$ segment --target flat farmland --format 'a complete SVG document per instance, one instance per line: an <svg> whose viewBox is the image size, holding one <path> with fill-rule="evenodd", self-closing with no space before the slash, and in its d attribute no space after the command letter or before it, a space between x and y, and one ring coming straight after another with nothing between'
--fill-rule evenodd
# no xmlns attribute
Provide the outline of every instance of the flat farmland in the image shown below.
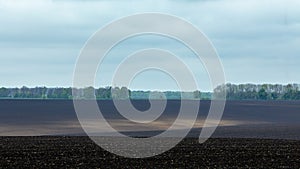
<svg viewBox="0 0 300 169"><path fill-rule="evenodd" d="M197 138L201 130L196 124L187 137L174 148L160 155L144 159L131 159L114 155L104 150L86 137L79 123L71 100L0 100L0 168L272 168L300 168L300 127L299 123L300 115L300 101L227 101L221 123L211 138L203 144L199 144ZM134 130L137 124L128 122L118 112L111 101L104 100L98 102L100 110L112 126L127 135L145 137L156 135L162 132L165 127L172 123L177 116L180 106L180 100L169 100L166 108L161 116L154 125L140 126L138 131ZM210 101L201 101L197 120L199 124L205 119L210 105ZM137 100L132 102L138 110L147 110L151 104L145 100ZM168 124L165 126L156 124Z"/></svg>
<svg viewBox="0 0 300 169"><path fill-rule="evenodd" d="M221 122L214 135L216 137L270 138L275 139L300 139L300 101L227 101ZM85 135L80 125L75 112L72 100L32 100L0 100L0 135L5 136L30 136L53 135ZM98 100L99 108L106 119L112 126L119 131L138 133L144 135L154 131L159 132L168 128L176 118L180 108L180 100L168 100L167 105L161 116L157 119L155 123L147 125L141 125L130 122L120 115L113 104L111 100ZM196 136L201 128L201 125L205 119L210 106L210 101L201 101L197 121L191 133L192 136ZM150 103L146 100L133 100L132 103L137 109L141 111L149 109ZM182 127L191 121L182 121Z"/></svg>

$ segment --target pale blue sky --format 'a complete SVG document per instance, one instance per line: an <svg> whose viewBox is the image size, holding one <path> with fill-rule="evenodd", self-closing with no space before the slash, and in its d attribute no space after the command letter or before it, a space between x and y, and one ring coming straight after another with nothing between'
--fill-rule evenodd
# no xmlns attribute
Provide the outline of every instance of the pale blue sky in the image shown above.
<svg viewBox="0 0 300 169"><path fill-rule="evenodd" d="M47 0L25 1L0 0L0 74L1 78L0 86L13 87L26 85L31 87L36 86L71 86L74 67L78 54L88 38L100 28L114 20L129 15L144 12L160 12L175 15L185 19L192 23L207 35L217 50L224 66L227 82L236 83L281 83L285 84L291 82L300 83L300 1L296 0L208 0L156 1L150 0L138 1L110 0L104 1L53 1ZM158 47L169 50L180 56L191 68L197 78L201 90L210 90L207 75L201 64L192 53L173 40L156 36L145 36L130 39L116 47L106 58L97 75L99 82L95 85L100 86L110 85L111 75L115 68L122 59L136 50L151 47ZM172 90L177 88L171 78L159 72L152 71L141 74L132 82L131 89L151 89Z"/></svg>

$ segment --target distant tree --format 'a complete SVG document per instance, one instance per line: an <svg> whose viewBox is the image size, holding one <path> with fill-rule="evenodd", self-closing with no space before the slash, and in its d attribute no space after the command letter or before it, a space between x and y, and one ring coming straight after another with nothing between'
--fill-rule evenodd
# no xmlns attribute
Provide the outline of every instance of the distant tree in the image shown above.
<svg viewBox="0 0 300 169"><path fill-rule="evenodd" d="M289 84L285 87L285 91L286 91L283 95L283 99L288 100L290 100L294 98L295 92L293 89L293 86L290 84Z"/></svg>
<svg viewBox="0 0 300 169"><path fill-rule="evenodd" d="M120 87L122 88L116 87L111 89L112 98L117 99L126 99L130 98L130 90L125 87Z"/></svg>
<svg viewBox="0 0 300 169"><path fill-rule="evenodd" d="M195 99L200 99L201 97L201 92L198 90L197 90L193 92L193 95Z"/></svg>
<svg viewBox="0 0 300 169"><path fill-rule="evenodd" d="M268 94L264 88L263 88L259 90L258 94L258 98L262 100L266 100L268 96Z"/></svg>
<svg viewBox="0 0 300 169"><path fill-rule="evenodd" d="M0 97L9 97L10 92L9 89L3 87L1 88L0 89Z"/></svg>
<svg viewBox="0 0 300 169"><path fill-rule="evenodd" d="M130 93L129 89L125 88L127 87L123 87L120 89L120 93L119 96L120 94L119 98L124 99L128 99L130 97Z"/></svg>
<svg viewBox="0 0 300 169"><path fill-rule="evenodd" d="M83 89L83 98L86 99L94 99L95 97L95 91L93 87L87 87Z"/></svg>
<svg viewBox="0 0 300 169"><path fill-rule="evenodd" d="M300 100L300 91L296 91L295 93L294 100Z"/></svg>
<svg viewBox="0 0 300 169"><path fill-rule="evenodd" d="M280 98L280 94L276 92L272 92L271 94L271 98L272 100L276 100Z"/></svg>

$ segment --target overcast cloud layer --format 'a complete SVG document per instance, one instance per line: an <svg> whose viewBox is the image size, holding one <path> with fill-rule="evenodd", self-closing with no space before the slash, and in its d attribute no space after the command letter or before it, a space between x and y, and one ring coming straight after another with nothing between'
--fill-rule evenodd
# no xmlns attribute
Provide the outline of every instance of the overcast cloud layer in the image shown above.
<svg viewBox="0 0 300 169"><path fill-rule="evenodd" d="M281 83L285 84L291 82L300 83L300 46L300 1L296 0L218 0L208 1L204 0L168 1L155 1L151 0L137 1L126 1L120 0L108 1L51 1L47 0L25 1L0 0L0 74L1 78L0 86L12 87L19 86L71 86L74 66L80 50L91 35L100 28L118 18L142 12L160 12L175 15L187 20L192 23L207 35L216 48L223 63L227 81L233 83ZM168 38L148 35L143 37L135 37L124 42L111 51L99 69L97 76L97 86L103 86L110 85L111 76L118 63L128 55L137 50L150 47L157 47L169 50L181 57L191 68L196 76L201 90L210 90L207 75L200 61L189 51L178 42ZM176 83L170 78L160 72L153 71L140 74L132 83L131 89L152 89L171 90L176 89ZM159 83L150 83L154 81Z"/></svg>

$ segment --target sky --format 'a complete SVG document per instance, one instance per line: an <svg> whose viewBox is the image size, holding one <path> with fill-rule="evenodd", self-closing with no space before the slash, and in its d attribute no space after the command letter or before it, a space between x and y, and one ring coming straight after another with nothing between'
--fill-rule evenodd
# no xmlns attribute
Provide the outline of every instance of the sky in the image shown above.
<svg viewBox="0 0 300 169"><path fill-rule="evenodd" d="M218 53L224 69L226 82L235 83L300 83L300 1L296 0L175 0L164 1L158 0L129 1L121 0L84 1L59 0L31 0L27 1L7 0L0 0L0 86L9 87L33 86L64 87L72 86L73 73L77 58L86 41L98 30L108 24L122 17L145 12L156 12L174 15L184 19L191 23L205 34L213 44ZM119 63L127 56L136 51L147 48L160 48L171 51L178 56L189 66L197 80L198 88L203 91L208 91L212 90L205 68L195 55L179 42L169 38L152 35L146 35L128 39L121 43L108 53L97 71L95 87L101 86L118 85L111 83L112 76ZM169 76L159 71L152 70L139 73L130 85L130 89L155 90L178 90L176 82Z"/></svg>

